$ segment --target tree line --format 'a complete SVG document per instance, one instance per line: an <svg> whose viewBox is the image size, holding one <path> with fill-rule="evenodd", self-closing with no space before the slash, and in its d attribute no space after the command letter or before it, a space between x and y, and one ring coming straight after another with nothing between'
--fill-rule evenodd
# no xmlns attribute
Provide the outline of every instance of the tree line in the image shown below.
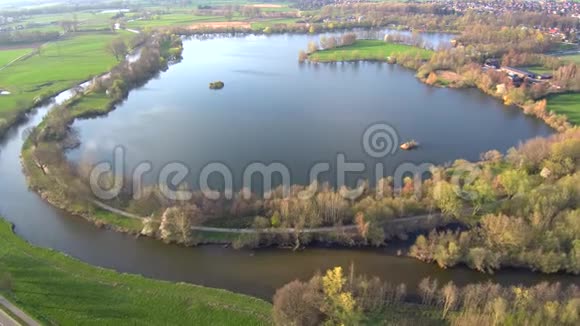
<svg viewBox="0 0 580 326"><path fill-rule="evenodd" d="M56 31L49 31L45 32L37 31L11 31L9 32L0 32L0 43L3 44L31 43L42 43L56 40L60 37L60 33Z"/></svg>
<svg viewBox="0 0 580 326"><path fill-rule="evenodd" d="M578 312L580 308L580 289L575 285L564 287L558 283L540 283L532 287L516 286L503 286L489 282L458 287L452 282L440 285L437 281L426 278L421 281L416 290L416 295L410 294L405 284L394 285L379 279L355 274L351 265L350 273L345 275L341 267L336 267L327 271L324 275L316 275L308 281L292 281L276 291L273 300L273 315L276 325L295 325L299 326L330 325L418 324L485 325L574 325L580 321Z"/></svg>

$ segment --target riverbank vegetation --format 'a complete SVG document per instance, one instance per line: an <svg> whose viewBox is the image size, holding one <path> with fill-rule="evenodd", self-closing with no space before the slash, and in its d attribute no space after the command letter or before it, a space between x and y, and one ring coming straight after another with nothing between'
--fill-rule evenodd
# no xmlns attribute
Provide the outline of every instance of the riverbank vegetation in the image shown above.
<svg viewBox="0 0 580 326"><path fill-rule="evenodd" d="M553 284L541 283L532 287L515 286L505 287L490 282L459 287L452 282L440 284L427 278L420 283L417 290L418 296L409 295L406 284L391 284L378 279L354 274L353 269L346 275L340 266L327 271L324 275L317 275L305 282L297 280L289 283L277 291L273 299L274 305L273 312L274 320L277 325L318 325L322 324L339 325L415 324L426 325L574 325L579 321L578 312L580 308L580 290L574 285L564 287L557 283Z"/></svg>
<svg viewBox="0 0 580 326"><path fill-rule="evenodd" d="M91 266L68 256L51 250L34 247L15 235L10 224L0 218L0 293L17 305L42 324L85 324L89 323L108 324L171 324L175 325L188 324L271 325L270 304L262 300L225 291L181 283L173 283L148 279L141 276L117 273L111 270Z"/></svg>
<svg viewBox="0 0 580 326"><path fill-rule="evenodd" d="M533 139L508 152L505 158L489 155L492 159L478 164L476 168L482 171L469 187L459 191L465 192L473 204L497 201L495 207L475 216L458 218L473 226L468 230L462 231L431 232L427 237L419 236L409 255L425 261L434 262L444 268L460 264L465 264L477 270L491 272L504 266L525 267L548 273L563 271L580 275L580 213L578 205L580 198L578 168L580 164L580 130L576 128L547 138ZM461 202L446 201L442 209L459 209ZM443 183L443 187L451 188L442 192L453 191L451 185ZM502 202L496 200L503 197Z"/></svg>

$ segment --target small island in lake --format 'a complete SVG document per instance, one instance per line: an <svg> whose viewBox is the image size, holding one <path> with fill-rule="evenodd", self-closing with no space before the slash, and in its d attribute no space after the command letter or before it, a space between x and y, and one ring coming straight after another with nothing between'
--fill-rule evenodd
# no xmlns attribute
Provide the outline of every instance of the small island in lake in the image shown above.
<svg viewBox="0 0 580 326"><path fill-rule="evenodd" d="M209 87L211 89L216 89L216 90L224 88L225 84L221 81L210 82Z"/></svg>
<svg viewBox="0 0 580 326"><path fill-rule="evenodd" d="M417 148L419 145L419 143L414 140L413 140L406 142L400 145L400 148L404 150L411 150Z"/></svg>

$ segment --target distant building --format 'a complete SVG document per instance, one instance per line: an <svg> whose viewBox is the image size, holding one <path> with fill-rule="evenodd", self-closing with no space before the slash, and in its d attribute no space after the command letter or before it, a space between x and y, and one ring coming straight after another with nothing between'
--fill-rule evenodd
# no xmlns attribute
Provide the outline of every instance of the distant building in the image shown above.
<svg viewBox="0 0 580 326"><path fill-rule="evenodd" d="M511 76L516 76L524 79L527 78L537 79L537 74L531 72L524 69L517 68L505 66L500 68L502 69L501 70Z"/></svg>

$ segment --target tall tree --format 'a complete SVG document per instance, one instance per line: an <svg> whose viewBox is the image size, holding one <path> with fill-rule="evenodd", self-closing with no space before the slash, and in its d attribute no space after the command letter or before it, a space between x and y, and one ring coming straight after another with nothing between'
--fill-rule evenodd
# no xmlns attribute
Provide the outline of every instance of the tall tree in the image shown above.
<svg viewBox="0 0 580 326"><path fill-rule="evenodd" d="M123 39L119 38L117 38L110 42L107 46L106 50L111 54L118 60L116 61L121 61L128 53L128 49Z"/></svg>

